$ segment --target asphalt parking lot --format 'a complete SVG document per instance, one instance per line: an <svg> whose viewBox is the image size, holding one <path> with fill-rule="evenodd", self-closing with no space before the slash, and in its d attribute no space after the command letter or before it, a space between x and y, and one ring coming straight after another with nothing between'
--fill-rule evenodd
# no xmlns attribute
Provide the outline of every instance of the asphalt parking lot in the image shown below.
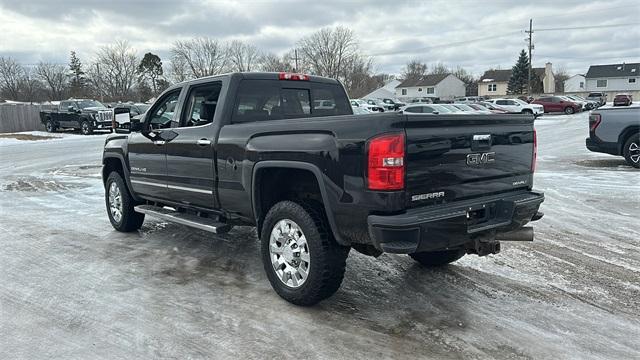
<svg viewBox="0 0 640 360"><path fill-rule="evenodd" d="M625 165L623 158L589 152L583 145L588 129L587 112L573 115L543 116L536 121L540 149L534 187L545 192L544 218L535 224L536 240L532 243L505 243L500 254L482 258L470 255L447 267L434 270L422 268L406 256L384 254L377 259L351 252L343 285L335 296L311 308L296 307L279 298L271 289L261 266L255 230L240 227L220 236L148 218L140 232L125 234L112 230L105 211L100 173L101 150L105 135L55 134L60 138L36 141L0 138L0 358L182 358L346 358L536 358L613 359L640 358L640 172Z"/></svg>

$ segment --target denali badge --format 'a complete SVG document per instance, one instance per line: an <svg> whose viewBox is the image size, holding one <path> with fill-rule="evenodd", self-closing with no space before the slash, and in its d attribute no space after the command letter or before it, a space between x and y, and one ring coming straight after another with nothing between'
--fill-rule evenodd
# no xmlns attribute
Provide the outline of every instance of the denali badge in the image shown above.
<svg viewBox="0 0 640 360"><path fill-rule="evenodd" d="M469 166L478 166L478 165L490 163L495 162L495 152L489 152L487 153L478 153L468 154L466 158L466 164Z"/></svg>
<svg viewBox="0 0 640 360"><path fill-rule="evenodd" d="M434 199L440 198L445 196L444 190L440 192L438 192L423 194L413 195L411 198L412 201L417 201L421 200Z"/></svg>

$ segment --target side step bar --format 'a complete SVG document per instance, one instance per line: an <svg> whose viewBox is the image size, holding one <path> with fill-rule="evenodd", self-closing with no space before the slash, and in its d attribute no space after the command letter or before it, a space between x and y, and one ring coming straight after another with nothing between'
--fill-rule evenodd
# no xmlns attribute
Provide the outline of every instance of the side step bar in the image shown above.
<svg viewBox="0 0 640 360"><path fill-rule="evenodd" d="M225 223L219 222L213 219L200 217L195 215L177 212L162 207L150 205L139 205L134 208L136 212L141 213L164 220L184 225L213 233L220 234L228 232L233 226Z"/></svg>

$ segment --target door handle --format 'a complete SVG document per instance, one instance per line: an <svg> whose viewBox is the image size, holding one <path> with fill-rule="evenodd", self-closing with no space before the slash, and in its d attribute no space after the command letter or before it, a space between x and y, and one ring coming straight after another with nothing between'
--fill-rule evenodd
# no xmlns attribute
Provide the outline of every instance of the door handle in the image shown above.
<svg viewBox="0 0 640 360"><path fill-rule="evenodd" d="M211 145L211 141L207 139L198 139L196 143L201 146L206 146Z"/></svg>
<svg viewBox="0 0 640 360"><path fill-rule="evenodd" d="M163 140L157 140L153 141L154 144L158 146L162 146L165 145L166 142Z"/></svg>

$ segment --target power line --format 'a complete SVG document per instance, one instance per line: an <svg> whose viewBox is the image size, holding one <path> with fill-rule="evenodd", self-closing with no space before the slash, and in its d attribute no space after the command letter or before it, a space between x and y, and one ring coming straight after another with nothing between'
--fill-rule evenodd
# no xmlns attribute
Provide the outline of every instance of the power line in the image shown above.
<svg viewBox="0 0 640 360"><path fill-rule="evenodd" d="M600 25L583 26L571 27L548 28L536 29L536 31L551 31L572 30L586 29L605 28L619 27L628 26L636 26L640 25L640 23L627 23L626 24L622 24Z"/></svg>

